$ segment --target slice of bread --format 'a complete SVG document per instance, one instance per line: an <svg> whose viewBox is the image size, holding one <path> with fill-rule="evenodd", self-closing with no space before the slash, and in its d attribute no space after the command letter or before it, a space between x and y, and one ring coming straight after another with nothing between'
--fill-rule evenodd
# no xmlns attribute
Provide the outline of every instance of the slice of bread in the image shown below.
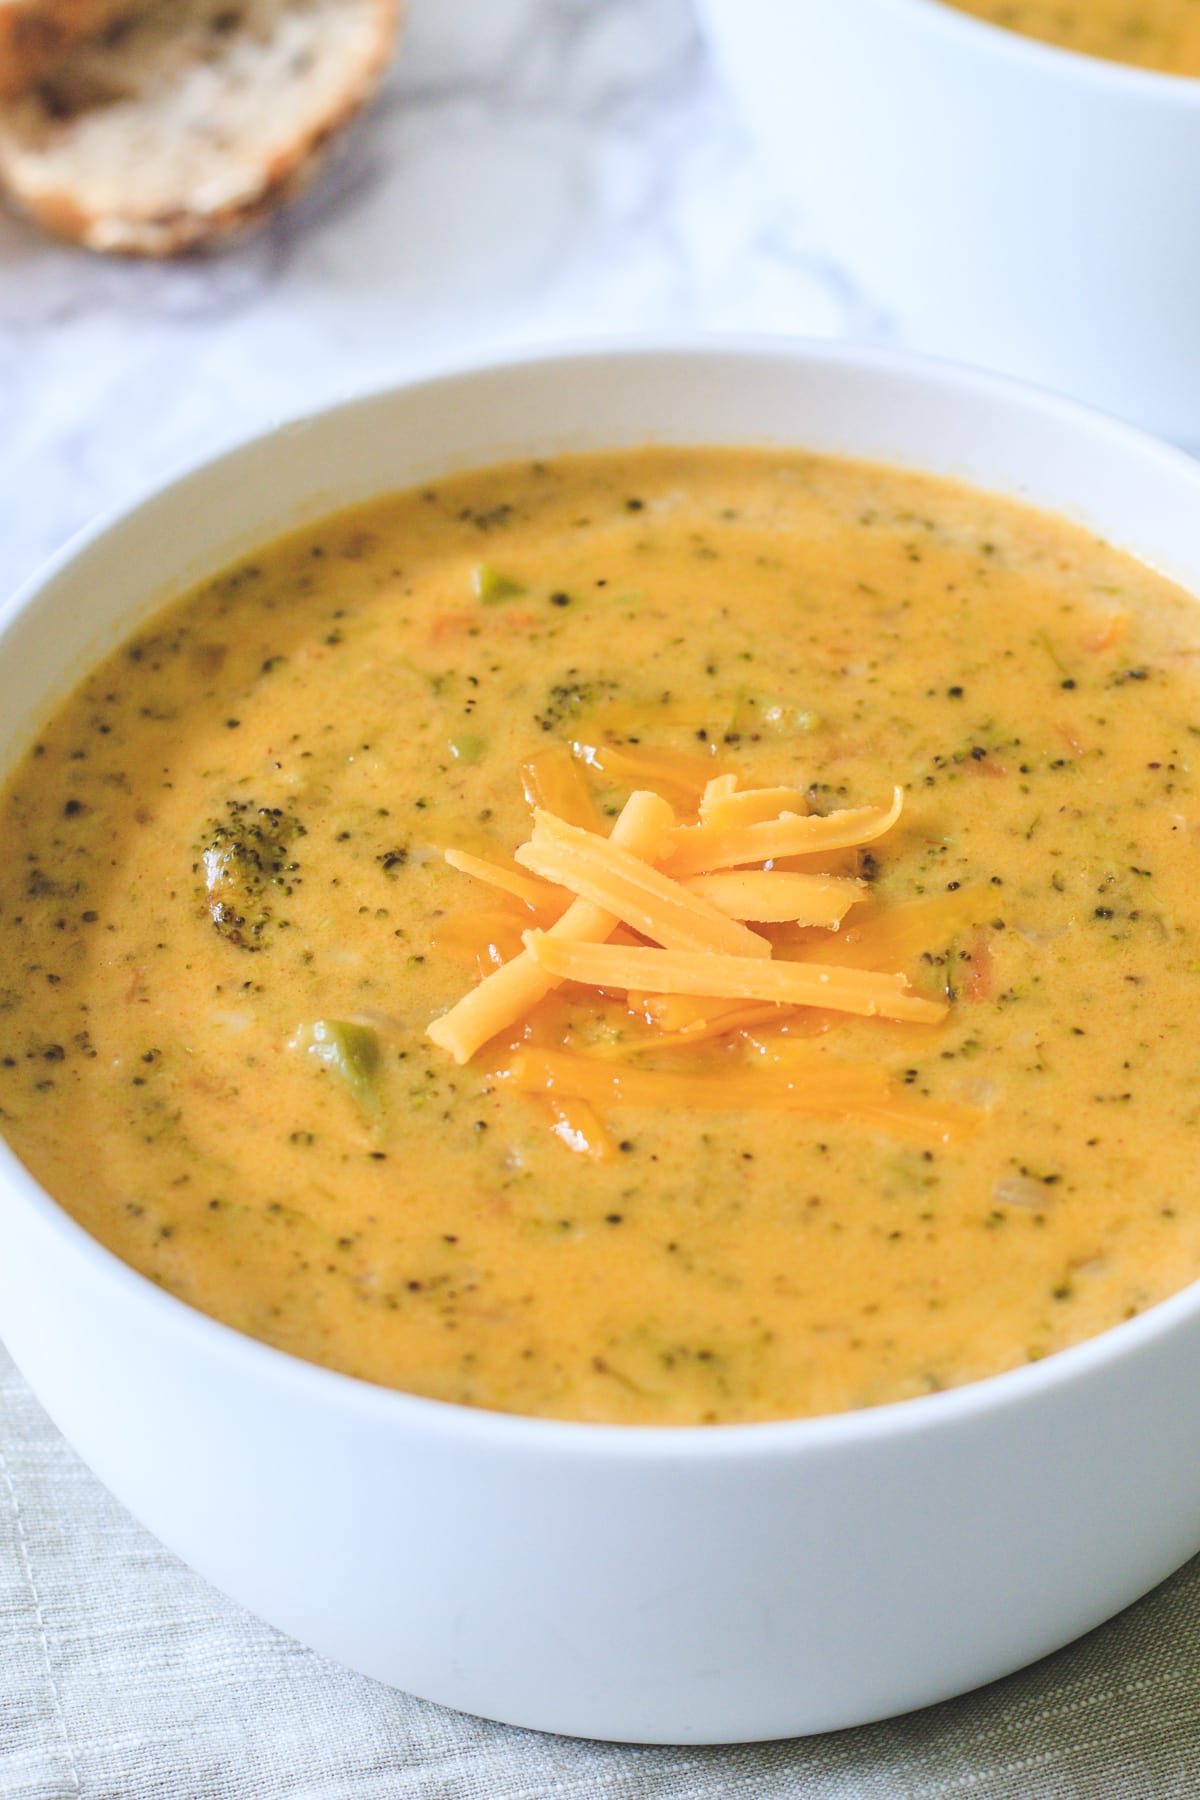
<svg viewBox="0 0 1200 1800"><path fill-rule="evenodd" d="M84 39L99 34L122 17L140 9L132 0L0 0L0 99L6 99L29 89L45 76L63 53Z"/></svg>
<svg viewBox="0 0 1200 1800"><path fill-rule="evenodd" d="M335 132L368 100L386 69L398 30L402 0L157 0L149 9L129 16L61 57L37 86L0 106L0 177L19 206L55 233L97 251L164 257L221 241L250 228L310 180Z"/></svg>

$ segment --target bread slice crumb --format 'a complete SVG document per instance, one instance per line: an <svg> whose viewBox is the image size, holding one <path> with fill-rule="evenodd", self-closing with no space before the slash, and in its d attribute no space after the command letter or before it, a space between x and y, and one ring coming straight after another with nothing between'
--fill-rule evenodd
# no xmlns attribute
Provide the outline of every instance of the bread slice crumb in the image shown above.
<svg viewBox="0 0 1200 1800"><path fill-rule="evenodd" d="M149 10L131 15L58 59L36 87L0 105L0 178L20 208L58 235L97 251L163 257L219 243L250 229L310 181L333 137L371 96L387 68L399 26L402 0L159 0Z"/></svg>

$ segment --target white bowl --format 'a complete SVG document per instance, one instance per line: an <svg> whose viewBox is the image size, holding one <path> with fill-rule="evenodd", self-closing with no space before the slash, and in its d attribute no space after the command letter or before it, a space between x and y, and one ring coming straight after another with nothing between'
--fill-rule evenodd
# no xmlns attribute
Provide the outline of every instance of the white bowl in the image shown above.
<svg viewBox="0 0 1200 1800"><path fill-rule="evenodd" d="M690 1743L765 1738L850 1725L941 1699L1011 1670L1095 1625L1157 1582L1200 1546L1200 1287L1095 1340L1032 1366L955 1391L861 1413L791 1423L684 1429L576 1425L479 1412L387 1391L306 1364L238 1335L168 1296L92 1241L0 1148L0 1327L51 1416L115 1494L187 1562L260 1615L341 1662L426 1697L513 1723L602 1738ZM772 440L943 471L1083 519L1200 591L1200 467L1134 432L999 381L880 354L779 345L608 351L486 368L362 400L280 430L201 468L79 541L0 615L0 705L9 767L63 689L164 597L304 517L468 463L648 439L698 443Z"/></svg>
<svg viewBox="0 0 1200 1800"><path fill-rule="evenodd" d="M699 0L718 59L783 188L799 202L814 241L844 266L888 315L905 343L1046 383L1192 444L1200 439L1200 81L1116 65L1019 36L927 0Z"/></svg>

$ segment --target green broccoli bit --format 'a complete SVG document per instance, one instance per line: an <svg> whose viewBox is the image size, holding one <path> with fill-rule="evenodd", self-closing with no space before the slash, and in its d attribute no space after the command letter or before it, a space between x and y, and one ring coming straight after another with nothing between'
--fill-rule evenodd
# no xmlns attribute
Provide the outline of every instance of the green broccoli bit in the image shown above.
<svg viewBox="0 0 1200 1800"><path fill-rule="evenodd" d="M474 568L472 577L475 593L483 605L494 605L523 595L527 591L522 584L489 563L480 563Z"/></svg>
<svg viewBox="0 0 1200 1800"><path fill-rule="evenodd" d="M452 756L457 760L469 765L477 764L483 757L486 747L486 739L472 735L464 735L449 739L449 746Z"/></svg>
<svg viewBox="0 0 1200 1800"><path fill-rule="evenodd" d="M743 689L739 695L731 727L734 732L743 736L754 735L783 736L811 731L821 725L820 717L815 712L775 695Z"/></svg>
<svg viewBox="0 0 1200 1800"><path fill-rule="evenodd" d="M290 899L302 881L294 845L306 832L295 816L277 807L261 806L250 800L229 799L222 818L209 821L196 848L193 872L203 877L205 899L214 927L230 944L253 952L267 948L276 922L276 910L281 899Z"/></svg>
<svg viewBox="0 0 1200 1800"><path fill-rule="evenodd" d="M340 1080L368 1118L377 1123L381 1113L379 1082L382 1060L379 1036L370 1026L340 1020L318 1020L301 1028L296 1041Z"/></svg>

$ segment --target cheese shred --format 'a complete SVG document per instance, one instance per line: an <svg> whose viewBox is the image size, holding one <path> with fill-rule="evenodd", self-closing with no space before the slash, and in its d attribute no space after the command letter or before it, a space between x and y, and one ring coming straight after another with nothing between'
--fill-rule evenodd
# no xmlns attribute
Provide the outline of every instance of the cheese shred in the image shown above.
<svg viewBox="0 0 1200 1800"><path fill-rule="evenodd" d="M557 979L542 969L527 948L487 977L444 1015L427 1027L428 1037L464 1065L484 1043L519 1020L557 984ZM674 815L668 804L650 791L638 791L631 795L613 828L612 840L619 845L653 860ZM618 922L615 916L588 901L577 898L550 929L550 934L559 941L605 941Z"/></svg>
<svg viewBox="0 0 1200 1800"><path fill-rule="evenodd" d="M727 999L770 1001L904 1021L939 1024L948 1011L947 1004L909 994L904 976L793 961L766 961L714 953L699 958L687 952L555 940L550 933L534 930L523 933L523 942L542 970L560 980L571 980L606 990L643 990Z"/></svg>
<svg viewBox="0 0 1200 1800"><path fill-rule="evenodd" d="M665 795L645 786L633 791L607 837L567 758L550 751L521 772L534 819L530 839L514 851L517 866L447 850L450 865L512 897L533 929L511 914L523 947L428 1027L428 1036L462 1064L493 1039L506 1037L493 1073L546 1107L549 1127L568 1149L597 1160L610 1160L614 1146L598 1110L606 1104L751 1112L765 1110L844 1117L900 1137L948 1141L969 1131L978 1116L971 1108L921 1101L896 1084L883 1064L849 1064L816 1041L844 1014L930 1027L946 1019L949 1003L913 992L897 965L912 933L907 918L890 932L887 915L870 912L850 954L833 955L842 921L868 890L853 874L821 872L812 859L828 858L835 870L854 869L854 851L883 837L900 818L904 796L896 787L890 804L813 815L799 787L739 788L737 776L723 772L702 783L692 774L696 760L644 751L629 753L591 749L585 760L611 775L627 766L649 780L654 769L677 804L690 789L691 819L679 820ZM609 1021L586 1049L570 1023L579 988L592 996L590 1019ZM754 1033L782 1023L786 1029L769 1056ZM829 960L804 932L828 932ZM796 856L808 859L804 872L773 865ZM670 1067L646 1066L657 1053Z"/></svg>
<svg viewBox="0 0 1200 1800"><path fill-rule="evenodd" d="M682 886L649 863L614 842L565 823L539 809L535 811L533 839L515 852L518 864L549 882L557 882L580 897L591 900L658 944L680 951L726 953L769 959L770 944L700 895Z"/></svg>
<svg viewBox="0 0 1200 1800"><path fill-rule="evenodd" d="M886 834L899 820L903 803L902 789L895 788L891 807L846 809L823 816L782 812L773 818L745 824L718 827L702 824L677 826L660 864L667 873L681 877L766 862L777 858L865 846Z"/></svg>

